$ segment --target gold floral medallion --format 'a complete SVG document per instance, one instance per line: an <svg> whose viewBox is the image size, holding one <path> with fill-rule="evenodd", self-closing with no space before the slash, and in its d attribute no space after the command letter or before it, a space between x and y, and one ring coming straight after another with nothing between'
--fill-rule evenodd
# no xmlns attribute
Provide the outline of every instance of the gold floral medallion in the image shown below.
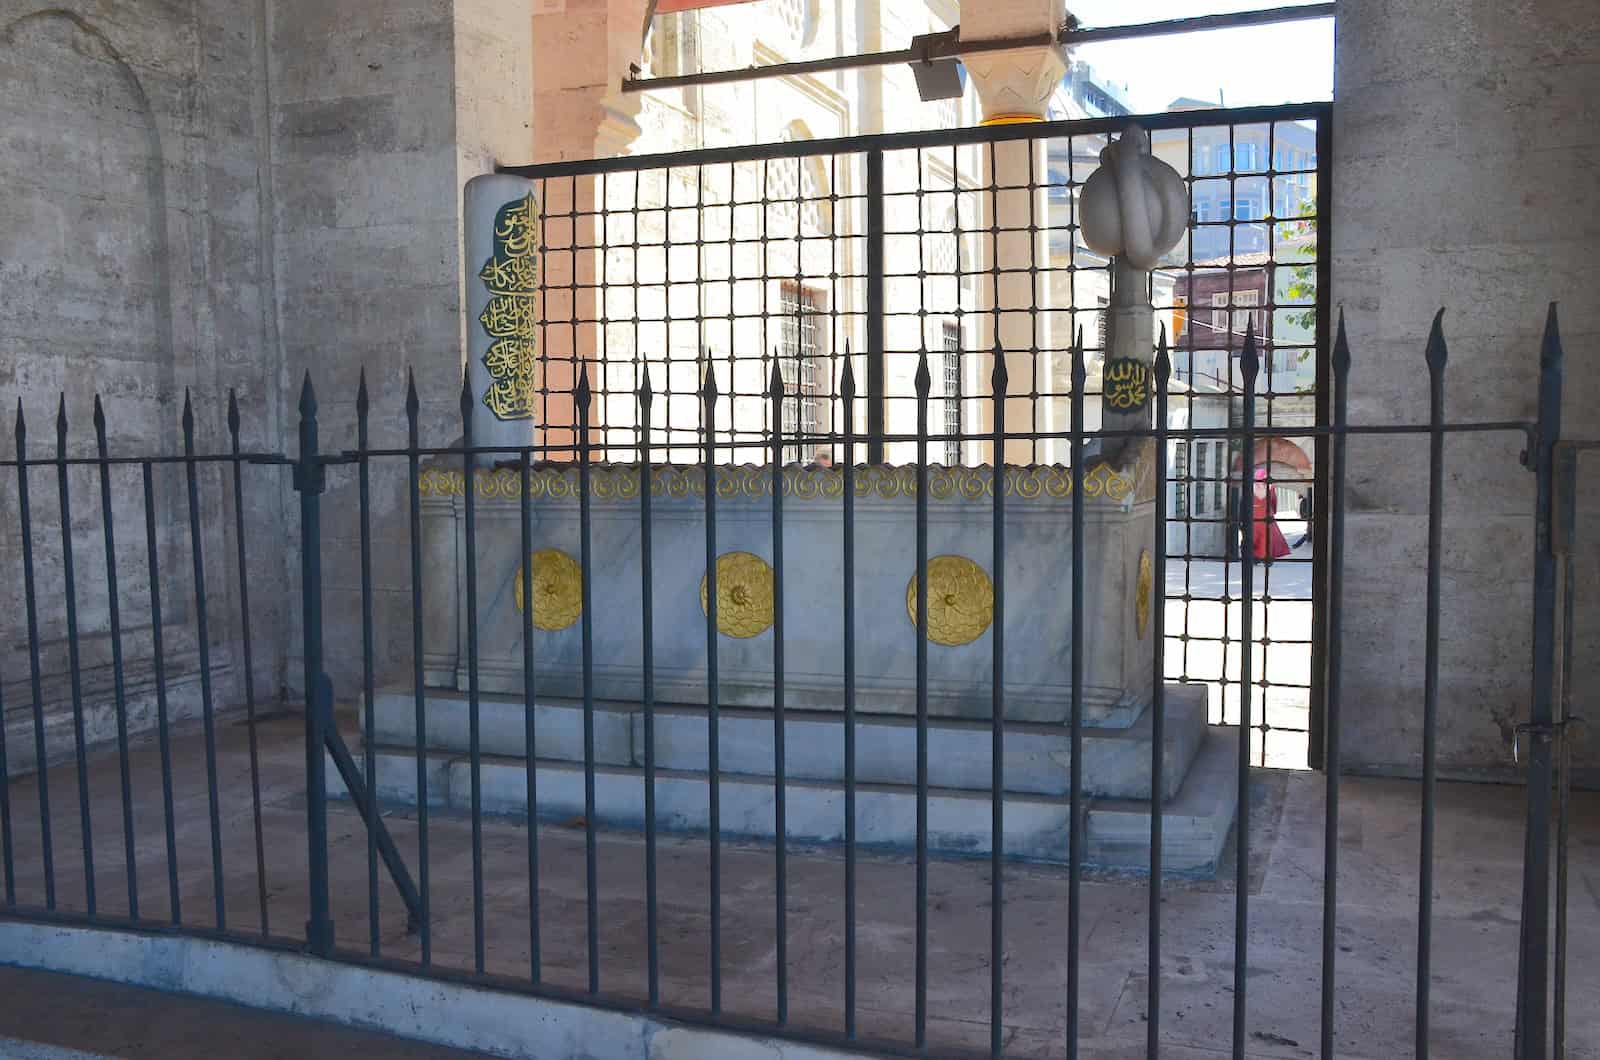
<svg viewBox="0 0 1600 1060"><path fill-rule="evenodd" d="M994 588L991 579L982 567L968 558L954 555L941 555L929 559L927 571L929 602L927 610L927 636L930 641L947 646L960 646L974 641L990 627L994 614ZM914 627L917 622L917 601L918 579L914 574L906 589L906 603L908 615Z"/></svg>
<svg viewBox="0 0 1600 1060"><path fill-rule="evenodd" d="M570 555L558 549L546 548L531 553L533 604L533 623L536 628L547 631L558 631L569 627L577 621L582 611L582 584L580 564ZM517 611L524 612L524 568L520 565L514 575L514 594Z"/></svg>
<svg viewBox="0 0 1600 1060"><path fill-rule="evenodd" d="M717 627L722 634L741 639L757 636L772 625L774 614L774 576L771 566L757 555L736 550L719 556L716 563L717 585ZM703 575L700 584L700 605L703 613L707 612L708 603L707 580Z"/></svg>
<svg viewBox="0 0 1600 1060"><path fill-rule="evenodd" d="M1136 616L1138 637L1143 640L1147 632L1151 613L1153 578L1151 555L1148 550L1142 550L1138 562L1136 589Z"/></svg>

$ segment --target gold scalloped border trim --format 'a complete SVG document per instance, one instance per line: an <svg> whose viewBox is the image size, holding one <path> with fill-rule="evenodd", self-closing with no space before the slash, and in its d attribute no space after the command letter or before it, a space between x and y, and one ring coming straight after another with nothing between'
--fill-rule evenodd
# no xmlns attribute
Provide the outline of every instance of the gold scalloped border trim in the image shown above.
<svg viewBox="0 0 1600 1060"><path fill-rule="evenodd" d="M1153 446L1146 445L1131 473L1119 472L1107 463L1096 463L1085 471L1084 495L1091 498L1153 500L1155 495ZM928 498L937 501L978 501L993 498L993 477L988 467L933 467L928 468ZM1054 465L1005 468L1005 496L1028 500L1040 498L1060 499L1072 496L1072 471ZM855 470L855 496L888 499L916 496L918 475L914 467L869 466ZM786 467L783 473L783 497L801 500L839 500L845 488L841 469ZM717 468L717 496L722 499L757 499L771 497L773 477L769 469L754 465L728 465ZM640 494L638 465L606 465L590 468L590 493L597 500L633 500ZM652 496L666 498L705 497L705 475L702 467L663 465L652 471ZM479 469L473 474L478 500L517 500L522 496L521 471L513 468ZM579 496L578 469L543 468L530 472L530 498L564 499ZM457 469L425 468L419 472L418 491L422 497L464 497L464 474Z"/></svg>

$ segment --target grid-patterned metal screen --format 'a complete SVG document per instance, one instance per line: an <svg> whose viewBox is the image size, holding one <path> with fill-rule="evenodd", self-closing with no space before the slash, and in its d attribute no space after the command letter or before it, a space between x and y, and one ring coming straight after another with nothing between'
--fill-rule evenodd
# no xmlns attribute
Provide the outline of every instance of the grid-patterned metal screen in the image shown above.
<svg viewBox="0 0 1600 1060"><path fill-rule="evenodd" d="M719 392L712 430L723 459L741 463L767 460L774 423L768 385L776 357L786 396L781 408L786 459L838 461L843 433L852 430L872 459L908 464L916 459L914 374L923 351L934 355L934 461L968 465L993 462L991 374L997 349L1004 350L1009 376L1005 462L1067 464L1071 346L1079 336L1087 352L1086 429L1098 430L1113 266L1082 239L1079 195L1121 122L1042 123L1007 138L982 129L772 145L527 168L543 211L539 421L547 444L571 444L576 365L589 361L604 456L637 457L638 387L647 371L655 397L649 446L654 459L692 463L704 452L706 421L700 387L709 371ZM1169 648L1171 678L1211 684L1214 722L1238 717L1239 549L1250 546L1264 562L1256 585L1256 762L1301 767L1318 755L1312 736L1316 483L1322 463L1314 438L1263 438L1249 455L1221 433L1240 420L1244 388L1237 362L1249 327L1264 349L1255 420L1264 427L1313 426L1325 417L1320 383L1327 338L1319 189L1326 194L1326 104L1246 110L1178 112L1144 118L1152 153L1183 175L1193 206L1187 234L1149 276L1151 312L1173 348ZM850 357L858 396L847 409L839 382ZM1247 503L1259 528L1247 544L1239 530Z"/></svg>

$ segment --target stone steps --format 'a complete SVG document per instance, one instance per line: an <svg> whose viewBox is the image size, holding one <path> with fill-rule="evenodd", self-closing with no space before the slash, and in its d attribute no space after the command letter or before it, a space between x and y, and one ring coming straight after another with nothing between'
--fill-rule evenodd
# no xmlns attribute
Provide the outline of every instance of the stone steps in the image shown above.
<svg viewBox="0 0 1600 1060"><path fill-rule="evenodd" d="M1084 794L1113 799L1149 799L1151 722L1148 710L1132 727L1084 727ZM1017 794L1066 795L1070 788L1070 732L1060 725L1021 723L1006 725L1004 773L1006 791ZM929 783L937 788L988 793L991 783L992 728L987 722L941 719L929 722ZM844 782L844 726L840 712L792 711L785 716L786 776L793 781ZM904 717L860 714L856 724L856 779L860 784L913 784L915 779L915 722ZM719 763L723 773L768 778L773 774L773 717L770 710L723 708L719 718ZM1164 796L1174 798L1194 762L1206 731L1205 686L1170 684L1168 688ZM703 773L709 768L707 711L698 707L660 706L654 712L656 766L659 770ZM597 703L593 714L596 766L643 767L645 716L637 704ZM540 698L535 708L537 758L581 764L583 760L583 716L581 702ZM480 752L486 755L520 759L526 755L524 710L521 698L483 695L479 703ZM469 706L465 694L431 689L425 693L426 749L465 754L469 749ZM380 693L374 704L375 743L396 748L415 748L415 702L411 691Z"/></svg>
<svg viewBox="0 0 1600 1060"><path fill-rule="evenodd" d="M1229 729L1206 731L1200 751L1179 792L1163 807L1163 870L1196 875L1211 875L1232 826L1236 799L1237 744ZM1150 806L1147 800L1086 799L1085 863L1094 868L1148 870ZM1035 862L1066 864L1071 827L1068 798L1057 795L1007 794L1005 801L1005 852L1010 857ZM986 792L933 787L928 794L929 852L942 856L986 856L990 851L992 803ZM863 848L903 855L915 850L917 798L915 787L903 784L857 784L857 843ZM791 843L836 844L844 839L844 786L833 781L788 780L785 831ZM721 832L726 838L770 839L775 835L774 786L770 777L724 773L719 786ZM662 769L656 776L656 823L664 831L705 834L709 829L709 778L702 772ZM644 828L644 772L635 766L595 767L595 816L598 826L636 830ZM585 774L581 763L536 759L535 780L539 819L564 822L585 814ZM481 802L485 814L527 819L527 760L484 754L479 762ZM426 756L430 806L453 812L471 811L471 762L467 756L435 751ZM375 749L379 800L392 804L415 805L417 799L415 750L386 747ZM329 794L346 795L337 773L329 768Z"/></svg>

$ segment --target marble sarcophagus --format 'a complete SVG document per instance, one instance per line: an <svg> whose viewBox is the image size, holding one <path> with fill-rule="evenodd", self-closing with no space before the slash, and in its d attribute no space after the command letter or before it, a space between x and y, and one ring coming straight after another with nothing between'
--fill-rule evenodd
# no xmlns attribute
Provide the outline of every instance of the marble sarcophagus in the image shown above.
<svg viewBox="0 0 1600 1060"><path fill-rule="evenodd" d="M531 560L535 674L539 696L576 697L583 694L579 468L566 464L535 467L530 477L531 556L521 549L522 480L519 468L479 469L473 474L477 613L466 613L465 476L460 468L434 467L423 471L425 671L429 686L467 690L469 623L476 622L479 686L483 692L521 693L525 618L522 568ZM1084 704L1088 724L1127 727L1145 710L1152 685L1149 623L1154 475L1149 449L1124 472L1098 460L1085 467ZM1058 724L1070 718L1072 473L1059 466L1007 466L1004 470L1004 681L1009 719ZM993 565L993 469L932 467L928 475L928 701L933 716L982 718L991 710L996 599ZM916 704L916 473L913 467L861 466L854 473L855 640L857 708L868 713L912 714ZM785 705L798 710L842 710L844 676L843 471L791 465L782 469ZM759 708L772 704L774 589L771 468L743 465L715 469L719 703ZM707 702L705 469L658 465L652 469L654 684L659 703ZM638 702L643 689L640 473L637 465L603 464L591 467L590 619L593 639L593 694L600 699Z"/></svg>

